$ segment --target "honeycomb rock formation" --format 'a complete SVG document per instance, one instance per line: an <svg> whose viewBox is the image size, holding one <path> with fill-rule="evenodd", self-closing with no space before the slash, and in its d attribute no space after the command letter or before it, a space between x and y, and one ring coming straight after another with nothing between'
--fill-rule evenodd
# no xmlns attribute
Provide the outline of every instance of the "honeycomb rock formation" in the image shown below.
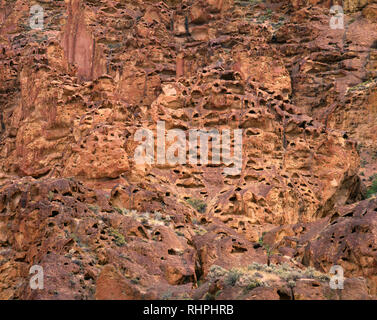
<svg viewBox="0 0 377 320"><path fill-rule="evenodd" d="M81 0L47 1L7 0L0 7L0 299L375 299L377 292L377 202L367 196L377 170L377 10L374 1L344 1L344 29L331 30L330 1L245 1L222 0L150 1ZM207 163L189 161L191 155L199 156L203 146L192 148L186 141L183 148L184 164L158 160L159 148L156 139L161 122L165 129L162 134L168 150L176 141L169 140L166 132L179 129L188 141L190 130L216 130L220 133L230 132L229 149L221 147L221 163L215 162L216 150L214 138L209 144ZM155 154L151 162L138 163L135 156L140 145L136 138L142 129L153 133L152 149ZM341 293L329 287L329 270L334 265L342 265L346 279L344 289ZM44 268L45 290L31 290L29 270L35 264ZM37 4L44 10L43 30L34 29L29 26L30 7ZM236 130L242 132L241 155L236 155ZM227 160L241 160L239 172L231 173L237 164Z"/></svg>

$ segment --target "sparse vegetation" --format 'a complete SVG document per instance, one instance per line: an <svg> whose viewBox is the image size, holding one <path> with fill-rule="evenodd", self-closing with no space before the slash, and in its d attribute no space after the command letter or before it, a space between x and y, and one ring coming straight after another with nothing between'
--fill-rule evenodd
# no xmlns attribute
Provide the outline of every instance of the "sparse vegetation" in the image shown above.
<svg viewBox="0 0 377 320"><path fill-rule="evenodd" d="M201 236L207 233L207 230L200 226L198 228L194 229L194 233Z"/></svg>
<svg viewBox="0 0 377 320"><path fill-rule="evenodd" d="M263 232L261 237L258 239L258 243L262 246L264 246L263 239L266 233L267 232Z"/></svg>
<svg viewBox="0 0 377 320"><path fill-rule="evenodd" d="M219 278L225 275L228 271L224 268L221 267L217 265L212 265L209 270L208 277L211 281Z"/></svg>
<svg viewBox="0 0 377 320"><path fill-rule="evenodd" d="M88 205L88 208L92 211L97 214L99 211L99 207L95 205Z"/></svg>
<svg viewBox="0 0 377 320"><path fill-rule="evenodd" d="M114 238L115 243L119 246L124 246L126 243L126 241L124 237L117 229L112 228L111 227L109 232L111 236L112 235L115 239Z"/></svg>
<svg viewBox="0 0 377 320"><path fill-rule="evenodd" d="M358 90L363 90L368 88L371 84L375 83L374 79L370 79L368 80L363 82L352 87L347 89L348 92L350 92Z"/></svg>
<svg viewBox="0 0 377 320"><path fill-rule="evenodd" d="M266 14L258 16L257 21L257 23L263 23L267 20L271 19L272 15L273 15L273 11L272 10L268 8L266 11Z"/></svg>
<svg viewBox="0 0 377 320"><path fill-rule="evenodd" d="M79 245L80 245L80 241L78 237L75 233L71 233L69 236Z"/></svg>
<svg viewBox="0 0 377 320"><path fill-rule="evenodd" d="M206 210L207 206L205 202L199 199L192 198L188 198L186 201L188 204L200 213L204 213Z"/></svg>
<svg viewBox="0 0 377 320"><path fill-rule="evenodd" d="M193 300L189 295L188 293L186 293L182 294L179 298L181 300Z"/></svg>
<svg viewBox="0 0 377 320"><path fill-rule="evenodd" d="M113 207L119 214L123 214L123 210L121 208L117 207Z"/></svg>
<svg viewBox="0 0 377 320"><path fill-rule="evenodd" d="M252 279L246 287L246 290L249 291L250 291L256 288L257 287L262 286L262 282L257 279Z"/></svg>
<svg viewBox="0 0 377 320"><path fill-rule="evenodd" d="M258 4L263 2L263 0L237 0L235 1L236 5L243 6L250 6L248 5L254 6Z"/></svg>
<svg viewBox="0 0 377 320"><path fill-rule="evenodd" d="M225 282L227 285L234 286L242 274L239 270L235 269L231 269L228 273L225 279Z"/></svg>
<svg viewBox="0 0 377 320"><path fill-rule="evenodd" d="M268 287L279 281L285 282L288 287L292 288L296 286L296 281L300 279L314 279L321 282L329 281L329 276L318 271L311 267L303 270L292 267L288 264L274 265L260 264L255 262L245 268L235 268L228 270L216 265L211 266L208 275L208 279L212 282L222 279L225 285L233 287L236 286L243 289L245 294L257 287Z"/></svg>
<svg viewBox="0 0 377 320"><path fill-rule="evenodd" d="M184 237L184 233L183 233L179 231L174 232L179 236Z"/></svg>
<svg viewBox="0 0 377 320"><path fill-rule="evenodd" d="M267 232L263 232L261 237L259 238L258 243L266 250L267 258L267 264L269 267L270 263L270 258L272 253L272 249L273 249L269 244L265 244L263 239L266 233Z"/></svg>
<svg viewBox="0 0 377 320"><path fill-rule="evenodd" d="M355 17L352 17L349 22L348 25L353 24L351 23L355 22L356 18L355 20Z"/></svg>
<svg viewBox="0 0 377 320"><path fill-rule="evenodd" d="M172 298L173 294L171 290L170 290L166 291L166 292L162 294L161 299L164 300L168 300Z"/></svg>
<svg viewBox="0 0 377 320"><path fill-rule="evenodd" d="M326 281L330 278L327 275L320 272L311 267L306 268L308 269L303 270L296 268L294 268L285 263L278 265L272 265L268 266L262 264L254 263L249 266L249 270L253 270L253 269L262 271L278 275L279 277L287 282L291 280L295 281L303 278L316 279L320 281Z"/></svg>
<svg viewBox="0 0 377 320"><path fill-rule="evenodd" d="M119 256L124 259L129 260L127 261L133 262L131 258L126 255L122 253L119 255Z"/></svg>
<svg viewBox="0 0 377 320"><path fill-rule="evenodd" d="M212 294L208 292L207 292L204 297L204 300L215 300L215 296Z"/></svg>
<svg viewBox="0 0 377 320"><path fill-rule="evenodd" d="M168 216L163 216L161 212L156 211L155 213L145 212L137 212L136 210L132 210L124 209L122 212L123 215L130 217L135 220L143 224L144 225L160 226L169 225L171 221L171 217L167 215Z"/></svg>
<svg viewBox="0 0 377 320"><path fill-rule="evenodd" d="M373 180L371 187L367 190L367 195L366 193L367 198L369 198L377 194L377 177L375 174Z"/></svg>

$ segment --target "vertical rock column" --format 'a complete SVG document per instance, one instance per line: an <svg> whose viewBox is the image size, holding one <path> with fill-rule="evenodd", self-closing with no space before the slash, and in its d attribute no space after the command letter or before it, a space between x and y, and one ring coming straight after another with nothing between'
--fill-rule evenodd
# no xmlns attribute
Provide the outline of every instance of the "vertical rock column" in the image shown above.
<svg viewBox="0 0 377 320"><path fill-rule="evenodd" d="M77 68L77 74L80 79L85 80L93 80L105 72L105 59L101 59L101 54L100 50L96 45L95 39L94 37L88 28L85 19L85 12L81 4L80 0L67 0L67 22L63 31L62 43L67 59L70 64L75 64Z"/></svg>

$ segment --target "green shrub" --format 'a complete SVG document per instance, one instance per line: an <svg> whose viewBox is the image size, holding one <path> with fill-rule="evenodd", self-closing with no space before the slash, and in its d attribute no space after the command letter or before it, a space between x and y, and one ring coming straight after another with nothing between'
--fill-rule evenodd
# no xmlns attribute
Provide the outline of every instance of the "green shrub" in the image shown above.
<svg viewBox="0 0 377 320"><path fill-rule="evenodd" d="M217 265L212 265L209 270L208 277L211 281L214 281L218 279L226 274L227 274L227 270L222 267L221 267Z"/></svg>
<svg viewBox="0 0 377 320"><path fill-rule="evenodd" d="M369 79L369 80L363 82L347 89L349 91L363 90L369 87L369 85L374 83L374 80L373 79Z"/></svg>
<svg viewBox="0 0 377 320"><path fill-rule="evenodd" d="M228 285L233 286L235 285L242 274L239 270L235 269L231 269L226 276L225 281L225 283Z"/></svg>
<svg viewBox="0 0 377 320"><path fill-rule="evenodd" d="M206 210L207 206L205 202L199 199L192 198L188 198L186 201L187 203L200 213L204 213Z"/></svg>
<svg viewBox="0 0 377 320"><path fill-rule="evenodd" d="M215 298L217 298L222 292L222 290L218 290L215 294Z"/></svg>
<svg viewBox="0 0 377 320"><path fill-rule="evenodd" d="M259 271L263 269L263 265L256 262L253 262L253 263L249 265L247 269L250 270L255 270Z"/></svg>
<svg viewBox="0 0 377 320"><path fill-rule="evenodd" d="M118 246L122 246L126 244L126 241L123 235L117 230L111 227L109 233L115 238L115 242Z"/></svg>
<svg viewBox="0 0 377 320"><path fill-rule="evenodd" d="M194 229L194 233L201 236L207 233L207 230L201 227Z"/></svg>
<svg viewBox="0 0 377 320"><path fill-rule="evenodd" d="M185 233L183 233L179 231L175 231L176 235L182 237L186 236L183 234Z"/></svg>
<svg viewBox="0 0 377 320"><path fill-rule="evenodd" d="M296 286L296 282L293 280L289 280L288 283L288 287L293 288Z"/></svg>
<svg viewBox="0 0 377 320"><path fill-rule="evenodd" d="M251 282L247 285L246 290L250 291L256 288L257 287L261 286L261 282L259 280L255 279L251 280L253 281L249 281Z"/></svg>
<svg viewBox="0 0 377 320"><path fill-rule="evenodd" d="M376 194L377 194L377 177L375 177L370 188L368 190L366 195L368 199L369 198Z"/></svg>
<svg viewBox="0 0 377 320"><path fill-rule="evenodd" d="M117 207L113 207L119 214L123 214L123 210L121 208Z"/></svg>

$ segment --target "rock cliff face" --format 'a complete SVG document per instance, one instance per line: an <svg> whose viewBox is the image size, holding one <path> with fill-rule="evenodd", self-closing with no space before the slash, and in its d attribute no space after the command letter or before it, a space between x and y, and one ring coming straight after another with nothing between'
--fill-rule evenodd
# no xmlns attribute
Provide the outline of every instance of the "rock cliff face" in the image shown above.
<svg viewBox="0 0 377 320"><path fill-rule="evenodd" d="M373 180L377 169L377 4L372 1L344 1L344 29L330 29L330 1L277 1L189 0L185 1L85 0L46 1L6 0L0 7L0 299L375 299L377 292L377 203L373 193ZM211 137L208 151L209 161L188 161L205 150L188 144L190 130L218 130L223 144L229 132L229 148L221 146L221 162L216 162L216 138ZM143 128L154 135L149 145L154 157L142 164L134 159L140 147L137 137ZM344 270L344 290L335 290L329 287L330 267L340 265ZM35 264L44 269L44 289L31 290L29 270ZM32 29L29 24L31 6L36 4L44 9L43 29ZM185 161L177 163L166 161L157 137L162 137L171 159L181 153ZM164 135L174 129L184 133L180 148L171 148L177 142ZM236 132L242 132L241 154L237 154ZM159 133L161 122L166 129Z"/></svg>

